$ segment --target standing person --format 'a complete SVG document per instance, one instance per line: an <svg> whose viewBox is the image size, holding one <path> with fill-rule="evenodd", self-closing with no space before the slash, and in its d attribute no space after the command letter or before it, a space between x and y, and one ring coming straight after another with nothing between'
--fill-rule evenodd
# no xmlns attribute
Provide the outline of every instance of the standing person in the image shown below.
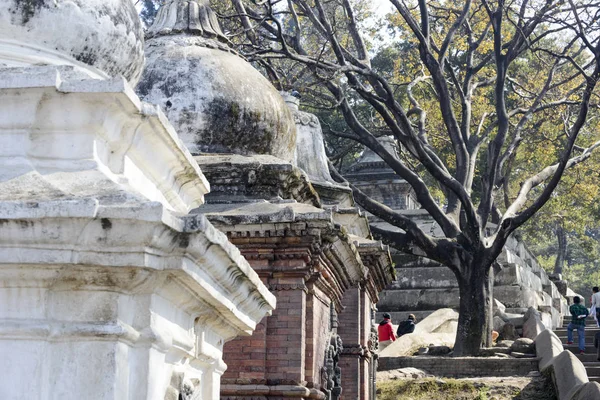
<svg viewBox="0 0 600 400"><path fill-rule="evenodd" d="M569 324L567 328L567 344L573 344L573 329L577 329L578 335L578 345L580 354L585 354L585 319L589 314L587 308L580 303L581 299L577 296L573 298L574 305L573 303L569 309L572 316L572 320Z"/></svg>
<svg viewBox="0 0 600 400"><path fill-rule="evenodd" d="M414 332L415 328L416 318L414 314L409 314L407 320L400 322L398 326L397 332L397 336L398 338L406 334L408 334Z"/></svg>
<svg viewBox="0 0 600 400"><path fill-rule="evenodd" d="M593 292L590 309L590 313L595 315L596 322L597 326L599 326L600 328L600 290L598 286L594 286L592 290Z"/></svg>
<svg viewBox="0 0 600 400"><path fill-rule="evenodd" d="M393 342L396 338L393 331L393 327L391 321L391 315L388 313L384 313L383 316L384 319L381 321L378 327L379 347L379 352L383 351L387 347Z"/></svg>

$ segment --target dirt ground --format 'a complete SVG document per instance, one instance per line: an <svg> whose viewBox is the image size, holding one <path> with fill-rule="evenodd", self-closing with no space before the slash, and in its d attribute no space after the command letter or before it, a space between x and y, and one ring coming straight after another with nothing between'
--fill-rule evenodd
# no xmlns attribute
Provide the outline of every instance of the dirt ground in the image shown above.
<svg viewBox="0 0 600 400"><path fill-rule="evenodd" d="M555 400L556 396L553 390L552 385L546 377L536 374L526 377L501 377L491 378L487 377L477 378L453 379L426 377L413 378L409 377L400 377L392 371L378 372L377 383L377 400L394 400L398 399L409 400L542 400Z"/></svg>

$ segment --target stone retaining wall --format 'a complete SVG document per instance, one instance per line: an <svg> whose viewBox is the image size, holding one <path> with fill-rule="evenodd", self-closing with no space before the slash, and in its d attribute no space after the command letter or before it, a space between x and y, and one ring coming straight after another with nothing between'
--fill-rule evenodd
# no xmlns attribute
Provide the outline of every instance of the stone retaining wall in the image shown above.
<svg viewBox="0 0 600 400"><path fill-rule="evenodd" d="M496 358L464 357L460 358L450 357L433 357L421 356L419 357L385 357L379 358L379 363L378 370L383 371L411 367L423 370L435 376L461 378L467 377L504 376L525 376L532 371L538 371L538 364L539 360L537 358L525 359L508 359Z"/></svg>

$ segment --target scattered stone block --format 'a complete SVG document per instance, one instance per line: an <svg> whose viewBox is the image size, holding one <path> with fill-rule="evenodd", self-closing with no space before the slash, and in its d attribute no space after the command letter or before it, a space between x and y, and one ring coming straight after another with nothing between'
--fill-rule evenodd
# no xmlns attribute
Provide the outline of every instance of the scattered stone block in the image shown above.
<svg viewBox="0 0 600 400"><path fill-rule="evenodd" d="M510 348L512 352L515 352L531 354L535 353L535 345L533 340L528 338L519 338L512 344Z"/></svg>
<svg viewBox="0 0 600 400"><path fill-rule="evenodd" d="M480 351L479 355L483 357L491 357L498 356L498 354L504 354L508 355L510 352L510 348L506 347L492 347L490 348L482 348Z"/></svg>
<svg viewBox="0 0 600 400"><path fill-rule="evenodd" d="M523 332L523 336L531 339L535 339L542 331L546 330L546 326L542 322L540 313L532 307L530 307L524 317ZM551 326L551 320L550 323Z"/></svg>
<svg viewBox="0 0 600 400"><path fill-rule="evenodd" d="M502 318L498 316L494 316L493 321L493 330L499 332L501 331L503 327L506 323L506 321L502 319Z"/></svg>
<svg viewBox="0 0 600 400"><path fill-rule="evenodd" d="M575 355L569 351L562 351L560 354L552 359L547 367L548 372L551 374L558 400L570 400L574 394L578 391L583 384L589 382L585 368L581 361L577 359Z"/></svg>
<svg viewBox="0 0 600 400"><path fill-rule="evenodd" d="M535 354L529 354L518 352L511 352L510 355L511 356L515 358L534 358L535 356Z"/></svg>
<svg viewBox="0 0 600 400"><path fill-rule="evenodd" d="M549 330L544 331L534 340L536 351L537 356L540 357L539 370L543 372L549 365L553 358L559 355L563 350L563 344L555 333Z"/></svg>
<svg viewBox="0 0 600 400"><path fill-rule="evenodd" d="M506 312L506 308L499 300L495 299L494 298L493 310L494 314L498 311L503 312L503 313Z"/></svg>
<svg viewBox="0 0 600 400"><path fill-rule="evenodd" d="M496 347L503 347L510 348L514 342L513 340L501 340L497 342Z"/></svg>
<svg viewBox="0 0 600 400"><path fill-rule="evenodd" d="M401 336L380 353L380 357L394 357L411 355L418 351L420 347L428 347L432 345L453 347L456 335L458 313L451 309L440 309L431 314L420 322L416 324L415 331L411 334Z"/></svg>
<svg viewBox="0 0 600 400"><path fill-rule="evenodd" d="M600 384L597 382L587 382L580 387L571 397L570 400L585 400L600 399Z"/></svg>
<svg viewBox="0 0 600 400"><path fill-rule="evenodd" d="M446 346L430 346L428 349L428 354L430 355L437 356L446 355L450 353L452 351L450 347Z"/></svg>

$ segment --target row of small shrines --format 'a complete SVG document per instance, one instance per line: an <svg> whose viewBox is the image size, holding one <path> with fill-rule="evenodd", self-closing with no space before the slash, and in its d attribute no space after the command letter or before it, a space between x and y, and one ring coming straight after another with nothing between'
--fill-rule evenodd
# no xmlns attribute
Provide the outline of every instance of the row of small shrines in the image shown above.
<svg viewBox="0 0 600 400"><path fill-rule="evenodd" d="M230 47L207 0L173 0L165 2L145 37L131 0L75 0L68 2L28 2L8 0L0 3L0 319L1 399L338 399L375 399L377 333L373 328L375 304L398 320L413 311L421 318L437 308L458 306L458 288L450 270L438 264L393 253L401 279L392 283L394 270L388 249L372 239L367 218L358 210L348 187L335 183L329 174L320 123L314 115L299 111L297 97L278 93L266 79ZM506 267L496 276L495 295L512 314L532 305L541 310L544 326L559 326L567 303L522 243L512 238L499 260ZM418 207L414 191L374 154L366 151L347 177L369 195L396 210L407 209L416 222L435 235L439 228ZM382 138L391 155L398 151L394 140Z"/></svg>
<svg viewBox="0 0 600 400"><path fill-rule="evenodd" d="M328 174L321 130L316 117L299 111L296 98L279 94L268 81L226 45L226 40L207 1L169 1L162 7L145 41L135 8L130 0L104 0L32 3L12 0L0 2L0 356L4 366L0 389L1 399L152 399L375 398L376 336L371 324L378 295L394 276L388 249L372 239L366 218L359 212L347 187L336 184Z"/></svg>

